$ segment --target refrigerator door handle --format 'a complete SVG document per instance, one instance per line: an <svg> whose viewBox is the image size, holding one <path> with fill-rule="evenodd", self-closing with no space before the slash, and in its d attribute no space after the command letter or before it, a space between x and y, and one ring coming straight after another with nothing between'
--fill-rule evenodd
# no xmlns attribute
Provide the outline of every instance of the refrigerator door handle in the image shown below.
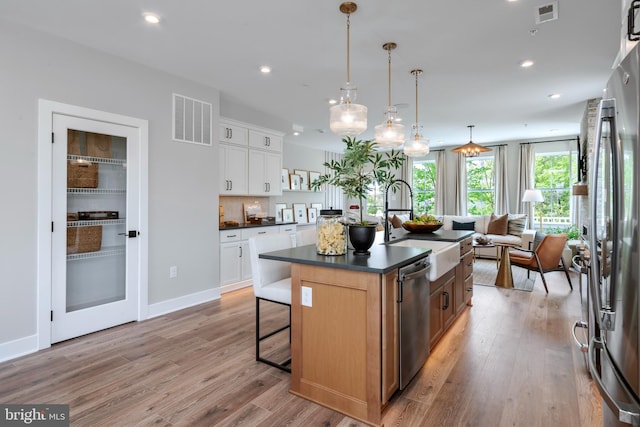
<svg viewBox="0 0 640 427"><path fill-rule="evenodd" d="M616 217L620 211L617 206L613 207L614 212L613 233L609 232L611 224L606 225L605 237L602 242L601 255L597 256L597 221L598 195L598 172L602 143L602 128L605 121L610 123L610 138L618 138L615 132L615 99L604 99L600 101L595 138L594 155L591 187L593 191L591 198L591 213L589 240L590 246L594 254L591 258L590 292L593 302L592 307L594 318L597 319L598 325L601 330L613 330L615 323L615 312L613 308L615 292L613 282L615 275L614 265L607 267L609 246L609 235L613 234L614 253L618 246L617 239L618 222ZM607 274L611 277L609 286L603 286L608 295L601 295L599 288L602 280ZM617 167L618 160L615 154L611 154L614 173L614 181L617 181ZM614 193L618 194L618 182L614 182ZM603 305L603 296L606 298Z"/></svg>
<svg viewBox="0 0 640 427"><path fill-rule="evenodd" d="M620 376L609 355L602 342L598 339L593 337L590 342L588 354L589 370L594 381L603 399L611 410L614 411L620 421L635 426L640 426L640 407L637 405L616 401L615 399L606 388L598 371L594 359L596 351L599 351L611 369L619 386L630 399L633 399L632 395L627 384Z"/></svg>

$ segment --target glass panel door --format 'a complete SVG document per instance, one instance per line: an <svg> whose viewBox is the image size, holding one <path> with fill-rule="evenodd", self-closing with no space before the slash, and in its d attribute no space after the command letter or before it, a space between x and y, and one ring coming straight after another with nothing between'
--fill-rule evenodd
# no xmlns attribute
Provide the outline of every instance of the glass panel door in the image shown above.
<svg viewBox="0 0 640 427"><path fill-rule="evenodd" d="M52 195L52 216L54 220L52 244L52 343L137 319L137 265L137 222L139 197L136 190L140 172L129 166L138 164L135 160L140 138L134 128L104 122L54 114L54 133Z"/></svg>
<svg viewBox="0 0 640 427"><path fill-rule="evenodd" d="M72 129L68 129L67 180L67 272L66 311L69 312L116 301L126 298L125 281L126 170L126 138Z"/></svg>

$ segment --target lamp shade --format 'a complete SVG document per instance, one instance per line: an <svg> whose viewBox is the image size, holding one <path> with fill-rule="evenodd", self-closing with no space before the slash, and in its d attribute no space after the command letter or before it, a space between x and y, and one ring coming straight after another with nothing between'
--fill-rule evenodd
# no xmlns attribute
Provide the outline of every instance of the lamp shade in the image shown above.
<svg viewBox="0 0 640 427"><path fill-rule="evenodd" d="M541 190L535 189L530 189L526 190L523 197L522 202L543 202L544 200Z"/></svg>

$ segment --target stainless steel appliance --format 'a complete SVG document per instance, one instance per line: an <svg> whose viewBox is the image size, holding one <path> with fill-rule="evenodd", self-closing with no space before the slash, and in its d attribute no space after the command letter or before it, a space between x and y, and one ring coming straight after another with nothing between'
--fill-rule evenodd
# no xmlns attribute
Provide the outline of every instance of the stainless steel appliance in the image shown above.
<svg viewBox="0 0 640 427"><path fill-rule="evenodd" d="M400 390L404 389L424 364L429 355L430 338L429 333L429 318L430 296L429 275L430 265L428 257L413 264L400 268L398 277L399 331L399 356Z"/></svg>
<svg viewBox="0 0 640 427"><path fill-rule="evenodd" d="M598 327L591 334L588 353L590 371L603 399L603 426L640 425L639 313L640 307L640 240L638 222L640 215L640 143L638 134L639 116L639 51L637 45L616 70L609 81L598 113L598 126L591 167L590 199L591 221L588 235L591 250L589 296L592 313Z"/></svg>

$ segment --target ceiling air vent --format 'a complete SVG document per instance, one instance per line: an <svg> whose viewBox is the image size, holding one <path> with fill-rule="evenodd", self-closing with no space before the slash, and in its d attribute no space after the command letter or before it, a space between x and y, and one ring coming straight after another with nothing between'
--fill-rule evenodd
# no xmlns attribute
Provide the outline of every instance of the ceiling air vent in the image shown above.
<svg viewBox="0 0 640 427"><path fill-rule="evenodd" d="M212 104L177 94L173 93L173 140L181 142L185 142L203 145L212 145Z"/></svg>
<svg viewBox="0 0 640 427"><path fill-rule="evenodd" d="M539 24L559 19L558 18L558 3L557 1L551 2L543 5L537 6L535 10L535 20L536 24Z"/></svg>

